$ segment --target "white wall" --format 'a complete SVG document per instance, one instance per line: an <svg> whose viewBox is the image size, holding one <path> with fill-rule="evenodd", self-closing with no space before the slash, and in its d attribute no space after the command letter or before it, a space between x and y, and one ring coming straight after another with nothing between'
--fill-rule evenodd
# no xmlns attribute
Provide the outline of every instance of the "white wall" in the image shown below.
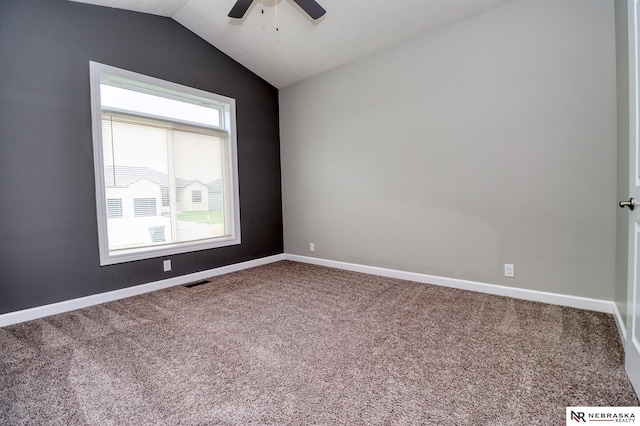
<svg viewBox="0 0 640 426"><path fill-rule="evenodd" d="M615 0L616 44L617 79L617 122L618 126L617 133L617 200L628 199L629 195L629 76L628 33L628 19L627 0ZM627 311L627 286L628 228L629 214L627 209L618 209L616 219L616 264L615 287L615 300L622 319L626 323Z"/></svg>
<svg viewBox="0 0 640 426"><path fill-rule="evenodd" d="M280 90L281 143L285 252L436 275L609 300L614 300L616 195L616 82L613 2L605 0L521 0ZM503 278L503 263L516 263L516 279ZM315 253L308 252L309 242L315 242Z"/></svg>

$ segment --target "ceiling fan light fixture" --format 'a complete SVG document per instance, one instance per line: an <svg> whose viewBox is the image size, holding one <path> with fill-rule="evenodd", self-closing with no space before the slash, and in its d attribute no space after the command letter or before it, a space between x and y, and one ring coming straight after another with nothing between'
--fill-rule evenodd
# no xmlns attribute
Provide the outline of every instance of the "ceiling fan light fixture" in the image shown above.
<svg viewBox="0 0 640 426"><path fill-rule="evenodd" d="M316 20L326 14L326 10L314 0L294 0L294 2L314 20ZM237 0L228 15L230 18L239 19L243 18L253 1L254 0ZM264 13L263 9L262 13ZM277 7L277 0L276 5Z"/></svg>

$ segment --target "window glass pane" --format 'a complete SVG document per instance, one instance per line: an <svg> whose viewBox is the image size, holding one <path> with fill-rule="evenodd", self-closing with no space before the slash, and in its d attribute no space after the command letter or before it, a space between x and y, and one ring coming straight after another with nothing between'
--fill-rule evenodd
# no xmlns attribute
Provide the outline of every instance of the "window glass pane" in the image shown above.
<svg viewBox="0 0 640 426"><path fill-rule="evenodd" d="M148 115L190 122L203 124L216 127L220 127L220 113L219 109L166 98L110 85L105 84L101 84L101 97L103 110L110 108Z"/></svg>
<svg viewBox="0 0 640 426"><path fill-rule="evenodd" d="M222 159L222 141L220 137L196 133L190 133L182 131L173 131L173 162L176 178L176 187L178 204L177 227L177 241L184 241L229 235L225 229L223 210L223 188L227 186L222 181L223 176Z"/></svg>
<svg viewBox="0 0 640 426"><path fill-rule="evenodd" d="M162 128L119 121L108 115L103 121L103 150L105 190L107 198L117 198L121 200L122 215L107 218L108 241L110 250L124 249L149 245L153 242L148 231L152 227L170 227L168 216L161 215L163 199L162 193L169 190L167 131Z"/></svg>

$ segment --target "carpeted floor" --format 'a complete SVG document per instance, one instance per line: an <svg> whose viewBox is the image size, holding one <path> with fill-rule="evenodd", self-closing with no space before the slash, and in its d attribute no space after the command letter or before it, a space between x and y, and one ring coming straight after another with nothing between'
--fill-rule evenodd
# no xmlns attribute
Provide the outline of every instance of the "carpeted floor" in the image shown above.
<svg viewBox="0 0 640 426"><path fill-rule="evenodd" d="M285 261L211 279L208 283L190 288L182 286L0 329L0 425L73 425L342 424L399 424L454 425L565 424L565 406L634 406L639 404L623 369L623 354L614 322L610 315L378 277Z"/></svg>

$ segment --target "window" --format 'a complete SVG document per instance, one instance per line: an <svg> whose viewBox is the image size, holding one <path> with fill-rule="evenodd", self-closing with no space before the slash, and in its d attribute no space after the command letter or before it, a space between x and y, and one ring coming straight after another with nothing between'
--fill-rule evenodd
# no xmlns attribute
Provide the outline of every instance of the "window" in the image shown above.
<svg viewBox="0 0 640 426"><path fill-rule="evenodd" d="M134 216L139 217L156 216L156 198L134 198Z"/></svg>
<svg viewBox="0 0 640 426"><path fill-rule="evenodd" d="M235 125L235 101L229 98L93 62L90 66L98 228L101 265L105 265L231 245L240 243L240 232Z"/></svg>
<svg viewBox="0 0 640 426"><path fill-rule="evenodd" d="M119 218L123 217L122 208L122 199L107 199L107 217L110 218Z"/></svg>

